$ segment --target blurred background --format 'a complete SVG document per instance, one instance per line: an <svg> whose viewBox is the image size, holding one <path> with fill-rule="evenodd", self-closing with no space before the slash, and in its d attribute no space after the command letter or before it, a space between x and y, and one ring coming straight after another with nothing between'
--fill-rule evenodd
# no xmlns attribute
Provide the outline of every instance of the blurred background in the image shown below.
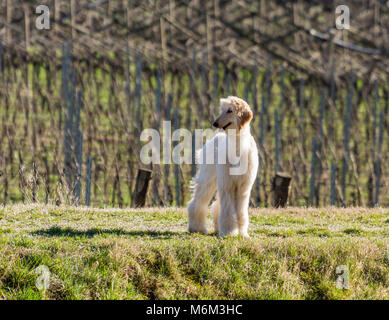
<svg viewBox="0 0 389 320"><path fill-rule="evenodd" d="M3 205L18 202L39 202L123 207L132 206L138 169L145 167L139 162L140 132L145 128L160 128L163 120L172 120L174 128L202 129L209 128L218 111L219 98L234 94L248 101L255 114L251 129L260 149L260 167L251 200L252 206L270 206L272 202L272 181L276 172L286 172L292 177L288 204L296 206L389 206L389 146L387 142L389 130L389 0L326 1L170 0L129 1L125 0L42 0L38 1L0 0L0 201ZM146 202L149 206L184 206L190 195L190 180L195 172L195 165L152 165L152 174ZM347 5L350 10L350 29L338 30L335 26L337 5ZM38 5L46 5L50 11L50 29L38 30L36 20L42 15L35 12Z"/></svg>

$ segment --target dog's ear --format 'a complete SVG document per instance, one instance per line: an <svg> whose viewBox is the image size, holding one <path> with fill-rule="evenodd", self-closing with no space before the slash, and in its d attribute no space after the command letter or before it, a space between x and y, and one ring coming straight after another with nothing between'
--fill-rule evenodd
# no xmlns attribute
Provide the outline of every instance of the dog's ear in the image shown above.
<svg viewBox="0 0 389 320"><path fill-rule="evenodd" d="M251 121L253 117L253 114L251 110L246 108L240 112L240 115L238 121L238 127L240 131L243 127L245 125Z"/></svg>

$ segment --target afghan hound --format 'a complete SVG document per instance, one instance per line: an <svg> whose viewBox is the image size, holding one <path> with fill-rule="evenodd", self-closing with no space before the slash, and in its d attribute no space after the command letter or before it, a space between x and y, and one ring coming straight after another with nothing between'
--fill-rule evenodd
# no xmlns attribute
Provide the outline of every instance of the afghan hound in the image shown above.
<svg viewBox="0 0 389 320"><path fill-rule="evenodd" d="M214 223L215 232L220 236L229 235L241 235L249 238L248 229L249 220L248 212L250 193L257 174L258 166L258 150L255 141L250 132L250 124L253 114L248 104L238 97L230 96L220 100L220 114L213 124L215 128L222 129L214 137L205 144L198 154L199 165L197 174L192 181L193 192L192 197L187 206L188 212L189 232L196 232L207 234L206 219L209 204L216 192L216 199L211 207Z"/></svg>

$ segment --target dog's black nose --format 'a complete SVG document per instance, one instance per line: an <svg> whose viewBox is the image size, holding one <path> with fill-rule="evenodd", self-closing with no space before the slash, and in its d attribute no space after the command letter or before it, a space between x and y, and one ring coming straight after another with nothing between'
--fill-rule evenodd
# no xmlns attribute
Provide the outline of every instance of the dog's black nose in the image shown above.
<svg viewBox="0 0 389 320"><path fill-rule="evenodd" d="M218 128L218 122L215 121L213 124L214 127Z"/></svg>

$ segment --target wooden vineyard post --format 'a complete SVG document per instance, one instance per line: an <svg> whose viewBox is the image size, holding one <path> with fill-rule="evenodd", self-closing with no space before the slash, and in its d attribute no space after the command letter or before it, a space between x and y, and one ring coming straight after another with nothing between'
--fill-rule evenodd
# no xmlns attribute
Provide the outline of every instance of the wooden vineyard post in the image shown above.
<svg viewBox="0 0 389 320"><path fill-rule="evenodd" d="M310 195L309 202L310 206L314 207L314 198L316 191L315 185L316 186L315 182L316 174L315 176L316 166L316 159L317 145L316 138L313 138L312 143L312 151L311 168L311 172L310 191Z"/></svg>
<svg viewBox="0 0 389 320"><path fill-rule="evenodd" d="M353 95L354 91L353 87L354 83L354 74L351 70L349 88L348 90L346 104L346 110L344 122L343 134L344 138L343 143L344 153L343 160L342 183L342 193L343 199L342 204L345 208L346 202L347 197L346 193L347 181L347 177L349 169L350 153L350 145L351 123L351 115L353 107L352 102L353 104Z"/></svg>
<svg viewBox="0 0 389 320"><path fill-rule="evenodd" d="M27 50L29 49L30 45L30 11L29 4L25 3L23 6L25 23L25 45Z"/></svg>
<svg viewBox="0 0 389 320"><path fill-rule="evenodd" d="M8 24L6 28L6 41L9 43L13 42L12 41L12 30L9 25L12 23L12 17L13 9L13 5L11 0L7 0L6 5L6 16L7 24Z"/></svg>
<svg viewBox="0 0 389 320"><path fill-rule="evenodd" d="M136 54L136 66L135 70L136 74L135 81L135 95L137 104L137 108L135 117L136 121L137 124L136 129L138 132L138 136L142 130L143 123L142 120L142 60L140 56Z"/></svg>
<svg viewBox="0 0 389 320"><path fill-rule="evenodd" d="M287 203L288 199L289 189L290 182L292 178L289 174L282 172L277 172L274 178L273 179L273 189L274 195L273 202L273 206L277 208L280 207L285 207Z"/></svg>
<svg viewBox="0 0 389 320"><path fill-rule="evenodd" d="M384 115L382 110L380 114L379 129L378 144L376 153L377 157L374 168L376 181L374 202L374 206L378 206L379 204L379 195L381 182L382 168L382 162L381 164L382 156L383 132L383 123Z"/></svg>
<svg viewBox="0 0 389 320"><path fill-rule="evenodd" d="M330 202L331 206L335 206L336 204L336 198L335 200L336 192L335 188L336 186L336 165L333 161L331 164L331 173L330 190Z"/></svg>
<svg viewBox="0 0 389 320"><path fill-rule="evenodd" d="M76 21L76 15L77 11L76 4L75 0L71 0L70 3L71 19L71 23L72 39L76 39L77 35L76 26L77 22Z"/></svg>
<svg viewBox="0 0 389 320"><path fill-rule="evenodd" d="M281 69L280 91L281 97L280 95L279 112L279 120L277 124L278 130L279 149L278 152L281 156L282 155L283 149L283 127L284 109L284 105L285 95L284 91L285 87L285 69L284 64L282 64Z"/></svg>
<svg viewBox="0 0 389 320"><path fill-rule="evenodd" d="M170 158L171 150L170 135L170 133L164 132L163 135L163 141L165 146L166 144L168 151L167 149L166 155L164 152L164 196L163 194L164 200L164 205L171 205L172 201L172 193L169 184L169 176L170 168L168 163ZM171 91L168 95L167 106L166 105L165 115L166 121L171 121L172 95Z"/></svg>
<svg viewBox="0 0 389 320"><path fill-rule="evenodd" d="M77 102L75 114L75 122L73 130L73 140L75 156L75 165L73 175L74 182L73 189L73 201L76 206L80 205L81 193L81 188L82 166L83 140L83 136L82 132L79 128L80 124L80 117L82 105L82 101L83 97L82 95L82 91L78 91Z"/></svg>
<svg viewBox="0 0 389 320"><path fill-rule="evenodd" d="M130 68L131 68L130 51L130 45L129 41L126 41L126 59L125 78L125 84L126 100L127 108L129 117L133 117L133 114L131 110L131 90L130 77L131 73Z"/></svg>
<svg viewBox="0 0 389 320"><path fill-rule="evenodd" d="M3 75L3 43L1 38L0 41L0 96L2 93L2 89L3 85L2 87Z"/></svg>
<svg viewBox="0 0 389 320"><path fill-rule="evenodd" d="M179 207L180 205L180 168L179 164L175 164L174 167L175 188L176 200L176 206ZM179 129L179 113L178 108L175 108L174 113L174 129L177 130Z"/></svg>
<svg viewBox="0 0 389 320"><path fill-rule="evenodd" d="M152 171L147 169L138 169L134 194L134 207L137 208L143 207L145 206L146 198L147 193Z"/></svg>
<svg viewBox="0 0 389 320"><path fill-rule="evenodd" d="M92 157L88 157L87 163L86 178L85 197L85 204L86 206L90 206L90 202L91 186L92 160L93 162Z"/></svg>

